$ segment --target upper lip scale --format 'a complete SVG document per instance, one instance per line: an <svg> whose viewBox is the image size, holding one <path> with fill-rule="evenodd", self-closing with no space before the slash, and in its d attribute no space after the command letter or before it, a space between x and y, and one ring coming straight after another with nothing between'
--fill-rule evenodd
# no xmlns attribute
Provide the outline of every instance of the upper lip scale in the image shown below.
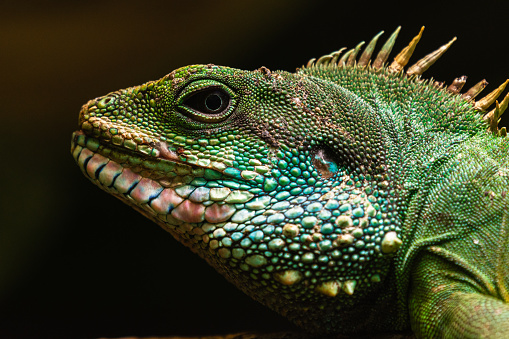
<svg viewBox="0 0 509 339"><path fill-rule="evenodd" d="M181 160L177 154L173 151L169 149L166 142L157 141L153 143L153 147L159 151L159 156L155 157L147 157L148 160L169 161L176 164L181 165L192 167L197 167L206 169L210 169L214 170L213 168L185 162ZM134 151L116 146L111 144L107 144L101 143L100 139L88 135L82 130L78 130L74 132L73 139L73 143L77 144L77 138L83 134L87 139L94 139L98 141L101 146L108 148L112 150L116 150L122 153L135 153L139 156L140 155L145 156L143 153ZM96 152L114 161L118 162L109 155L103 153L99 150L101 149L92 150L90 151ZM131 166L127 163L121 163L122 167L132 168L137 166ZM88 149L88 147L85 142L82 146Z"/></svg>

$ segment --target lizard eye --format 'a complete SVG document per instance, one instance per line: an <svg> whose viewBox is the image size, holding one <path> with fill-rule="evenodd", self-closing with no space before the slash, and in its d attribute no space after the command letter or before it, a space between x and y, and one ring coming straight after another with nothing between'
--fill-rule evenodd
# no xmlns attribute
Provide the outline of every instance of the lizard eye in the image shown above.
<svg viewBox="0 0 509 339"><path fill-rule="evenodd" d="M235 94L229 88L218 82L211 80L198 80L188 85L183 91L178 99L178 108L181 113L187 117L197 122L204 123L217 123L226 120L234 110Z"/></svg>
<svg viewBox="0 0 509 339"><path fill-rule="evenodd" d="M184 105L198 112L209 114L221 114L224 110L228 108L230 101L228 94L221 90L212 88L194 94L188 98L184 101Z"/></svg>

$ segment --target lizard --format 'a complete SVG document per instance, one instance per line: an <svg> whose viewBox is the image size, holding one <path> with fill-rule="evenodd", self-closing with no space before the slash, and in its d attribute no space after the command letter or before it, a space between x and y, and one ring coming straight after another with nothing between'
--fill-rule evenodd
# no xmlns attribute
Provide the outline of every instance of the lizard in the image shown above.
<svg viewBox="0 0 509 339"><path fill-rule="evenodd" d="M412 331L417 338L500 338L509 336L508 181L509 143L505 127L499 129L498 122L509 101L509 95L497 101L509 80L479 100L475 99L488 83L484 80L461 94L466 77L455 78L450 87L421 75L446 52L456 38L407 67L425 27L391 62L387 62L401 27L397 28L374 56L381 31L364 47L364 43L314 59L293 73L260 68L250 72L211 64L183 66L160 79L111 93L87 102L79 113L79 129L73 134L71 152L82 172L97 186L144 214L201 257L246 294L279 313L312 335L356 335Z"/></svg>

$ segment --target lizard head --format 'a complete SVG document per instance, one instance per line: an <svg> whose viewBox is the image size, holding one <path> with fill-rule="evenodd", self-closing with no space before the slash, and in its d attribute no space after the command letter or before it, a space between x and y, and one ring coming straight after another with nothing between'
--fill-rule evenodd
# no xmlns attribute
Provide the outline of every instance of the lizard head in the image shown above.
<svg viewBox="0 0 509 339"><path fill-rule="evenodd" d="M315 318L333 317L333 310L353 308L354 302L366 298L383 283L390 266L391 253L401 244L394 194L384 161L383 144L378 119L373 111L353 94L337 86L325 89L321 80L296 73L272 72L263 67L255 71L244 71L212 65L193 65L176 70L159 80L112 93L88 102L80 112L80 131L74 133L72 151L75 159L87 177L100 187L140 211L206 260L246 293L305 326L323 326Z"/></svg>

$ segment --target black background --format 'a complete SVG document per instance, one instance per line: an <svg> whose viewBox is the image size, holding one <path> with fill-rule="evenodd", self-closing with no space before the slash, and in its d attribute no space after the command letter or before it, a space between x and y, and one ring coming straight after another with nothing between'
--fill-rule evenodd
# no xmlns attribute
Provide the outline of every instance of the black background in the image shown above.
<svg viewBox="0 0 509 339"><path fill-rule="evenodd" d="M239 292L204 262L136 212L92 185L80 172L69 152L70 133L77 128L77 115L82 103L111 91L159 78L176 68L193 63L212 63L251 70L261 66L292 71L311 59L370 38L381 30L386 30L385 39L399 24L403 27L394 51L402 49L424 24L427 28L415 54L414 61L457 36L459 41L425 75L448 83L464 73L469 76L468 87L485 78L491 83L486 92L493 90L509 76L507 64L508 2L447 2L433 3L342 1L331 2L277 1L127 1L104 1L0 2L0 338L83 338L132 335L191 335L225 333L247 330L275 330L293 328L285 320Z"/></svg>

